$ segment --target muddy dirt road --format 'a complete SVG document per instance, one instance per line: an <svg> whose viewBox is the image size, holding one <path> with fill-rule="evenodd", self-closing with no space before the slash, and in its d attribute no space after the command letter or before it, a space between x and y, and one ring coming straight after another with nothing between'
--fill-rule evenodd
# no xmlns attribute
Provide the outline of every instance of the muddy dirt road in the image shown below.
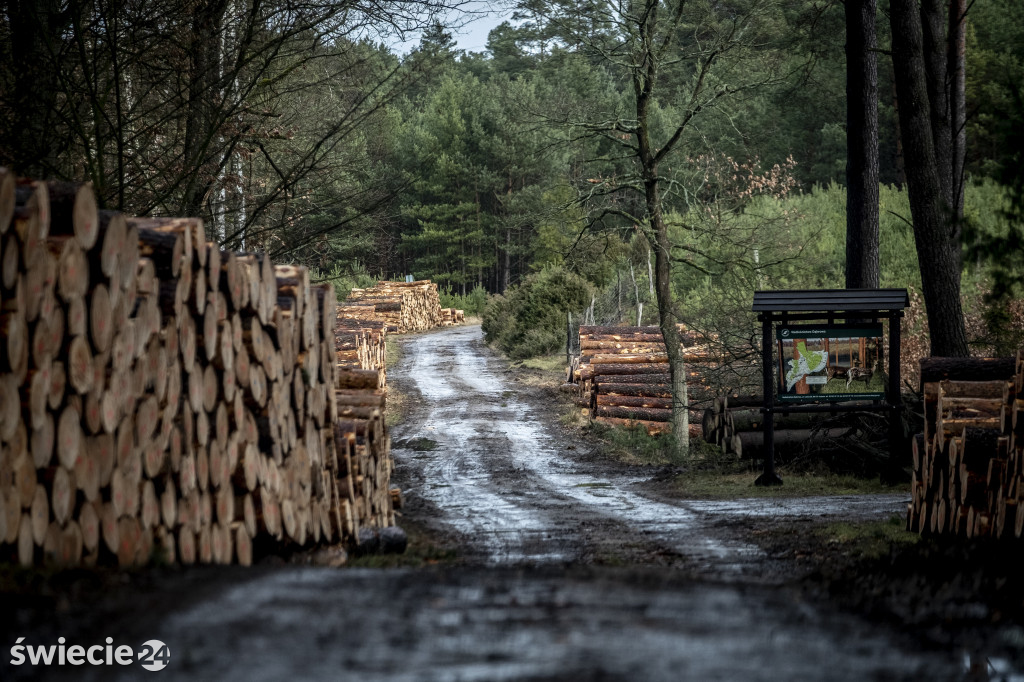
<svg viewBox="0 0 1024 682"><path fill-rule="evenodd" d="M404 358L388 379L406 395L407 417L393 432L397 472L407 500L406 514L441 538L455 539L463 550L458 564L399 570L265 566L249 571L192 571L175 586L160 583L147 598L112 610L109 619L74 628L72 618L52 628L72 643L93 644L110 635L136 646L152 638L166 643L173 657L162 678L236 680L611 680L963 680L960 653L923 650L912 636L840 611L787 585L788 564L765 555L749 538L758 521L776 518L888 518L906 501L900 496L701 502L660 499L645 492L651 471L614 465L585 454L560 435L552 405L508 379L503 364L484 347L478 327L460 327L402 339ZM0 678L73 677L77 679L135 679L146 673L138 668L33 669L0 669Z"/></svg>
<svg viewBox="0 0 1024 682"><path fill-rule="evenodd" d="M516 385L483 345L479 327L463 327L416 338L403 346L403 361L391 377L410 398L406 418L393 432L399 482L404 482L416 516L441 531L451 527L463 535L465 552L478 561L489 565L606 561L644 563L653 555L677 559L674 564L704 577L771 583L786 578L784 568L775 564L743 536L760 519L776 519L783 516L882 520L905 510L907 495L859 496L805 499L751 499L724 502L659 500L649 496L651 469L623 467L584 456L576 442L563 436L549 405L538 401L536 392ZM416 508L417 497L427 504Z"/></svg>

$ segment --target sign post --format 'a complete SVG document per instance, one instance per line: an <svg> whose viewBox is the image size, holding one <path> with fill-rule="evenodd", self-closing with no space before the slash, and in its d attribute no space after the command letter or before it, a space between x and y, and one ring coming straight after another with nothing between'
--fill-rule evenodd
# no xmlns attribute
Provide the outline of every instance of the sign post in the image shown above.
<svg viewBox="0 0 1024 682"><path fill-rule="evenodd" d="M774 454L774 421L776 413L862 411L882 412L889 416L890 454L895 453L902 436L900 421L900 322L909 301L906 289L845 289L841 290L788 290L755 292L753 308L762 324L763 432L765 457L763 474L754 482L758 485L781 485L782 481L775 471ZM882 320L888 321L889 357L885 357Z"/></svg>

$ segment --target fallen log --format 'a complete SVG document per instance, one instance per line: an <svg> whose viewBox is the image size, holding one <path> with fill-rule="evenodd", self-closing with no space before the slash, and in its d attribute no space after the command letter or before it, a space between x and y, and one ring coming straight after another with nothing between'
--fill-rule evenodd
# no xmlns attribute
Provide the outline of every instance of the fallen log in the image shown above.
<svg viewBox="0 0 1024 682"><path fill-rule="evenodd" d="M950 398L981 398L998 399L1005 402L1009 399L1010 385L1006 380L982 381L951 381L947 380L939 382L938 388L941 395Z"/></svg>
<svg viewBox="0 0 1024 682"><path fill-rule="evenodd" d="M819 446L827 440L840 438L849 431L845 428L821 429L786 429L774 431L774 450L777 457L784 457L799 453L808 448ZM740 458L749 459L757 459L765 457L764 438L763 431L737 432L732 439L731 448Z"/></svg>
<svg viewBox="0 0 1024 682"><path fill-rule="evenodd" d="M594 365L581 369L581 377L589 379L596 376L619 375L660 374L665 374L668 368L667 363L627 364L608 364Z"/></svg>
<svg viewBox="0 0 1024 682"><path fill-rule="evenodd" d="M603 386L604 382L618 384L670 384L671 380L671 375L667 373L661 373L657 374L633 374L605 375L598 375L594 377L594 382L595 386Z"/></svg>
<svg viewBox="0 0 1024 682"><path fill-rule="evenodd" d="M807 429L833 418L832 416L826 413L791 413L787 414L777 413L774 417L774 427L779 430L792 429ZM740 408L726 412L729 426L733 432L755 431L763 428L764 422L764 416L759 410Z"/></svg>
<svg viewBox="0 0 1024 682"><path fill-rule="evenodd" d="M378 388L379 375L378 370L348 369L337 371L336 382L336 388L343 389L374 389Z"/></svg>
<svg viewBox="0 0 1024 682"><path fill-rule="evenodd" d="M665 345L663 340L645 340L641 341L628 337L621 340L603 340L581 339L580 344L581 351L596 351L606 353L638 353L665 352Z"/></svg>
<svg viewBox="0 0 1024 682"><path fill-rule="evenodd" d="M621 365L644 364L661 364L666 365L668 361L667 355L663 354L643 354L625 355L613 354L605 355L581 356L581 362L585 364L598 365Z"/></svg>

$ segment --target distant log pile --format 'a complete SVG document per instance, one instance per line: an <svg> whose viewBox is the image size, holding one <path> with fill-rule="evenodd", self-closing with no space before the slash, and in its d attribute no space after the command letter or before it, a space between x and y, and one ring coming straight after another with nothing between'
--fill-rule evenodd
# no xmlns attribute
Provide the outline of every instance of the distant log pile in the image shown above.
<svg viewBox="0 0 1024 682"><path fill-rule="evenodd" d="M574 359L567 372L569 381L577 387L577 403L595 421L618 425L638 424L652 433L671 431L672 398L668 358L660 329L656 326L622 327L596 326L581 326L579 330L580 355ZM710 346L680 326L687 372L688 397L691 412L702 409L711 396L704 379L705 371L713 362ZM695 421L691 425L691 437L699 437L701 425Z"/></svg>
<svg viewBox="0 0 1024 682"><path fill-rule="evenodd" d="M18 179L0 168L0 515L0 554L26 565L142 564L157 556L182 563L251 563L257 554L333 542L357 543L360 527L392 525L391 468L377 369L337 369L335 295L331 285L311 286L305 268L276 265L265 254L225 252L206 239L201 219L131 218L98 210L90 186ZM366 346L367 365L384 353Z"/></svg>
<svg viewBox="0 0 1024 682"><path fill-rule="evenodd" d="M952 535L963 537L1021 538L1024 534L1024 362L1019 351L1016 358L924 358L920 363L924 400L924 432L916 436L913 445L913 480L912 501L907 510L907 528L914 532Z"/></svg>
<svg viewBox="0 0 1024 682"><path fill-rule="evenodd" d="M452 326L466 322L465 321L465 315L463 310L451 308L441 308L441 326Z"/></svg>
<svg viewBox="0 0 1024 682"><path fill-rule="evenodd" d="M437 285L427 280L412 282L397 282L381 281L376 286L366 289L353 289L343 305L343 313L347 318L385 323L388 331L399 333L429 330L444 324L445 316L441 308ZM455 324L458 311L450 312L451 323Z"/></svg>

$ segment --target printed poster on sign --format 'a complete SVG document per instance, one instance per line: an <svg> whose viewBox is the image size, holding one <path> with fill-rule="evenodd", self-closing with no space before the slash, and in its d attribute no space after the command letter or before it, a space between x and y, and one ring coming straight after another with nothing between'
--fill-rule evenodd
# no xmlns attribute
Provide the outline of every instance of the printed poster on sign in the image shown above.
<svg viewBox="0 0 1024 682"><path fill-rule="evenodd" d="M850 325L834 325L786 325L778 327L776 333L778 344L778 398L779 402L874 400L884 399L888 380L884 368L882 324Z"/></svg>

